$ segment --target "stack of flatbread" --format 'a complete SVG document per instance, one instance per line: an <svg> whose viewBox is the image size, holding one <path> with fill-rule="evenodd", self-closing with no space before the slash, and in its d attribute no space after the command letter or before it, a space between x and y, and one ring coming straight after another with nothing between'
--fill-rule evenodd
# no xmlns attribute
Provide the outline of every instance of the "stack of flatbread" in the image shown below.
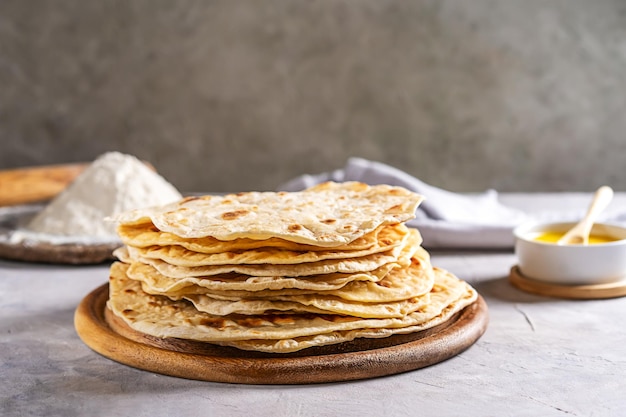
<svg viewBox="0 0 626 417"><path fill-rule="evenodd" d="M263 352L288 353L311 347L335 344L359 338L384 338L395 334L418 332L443 323L476 299L477 294L468 284L446 271L431 266L428 253L422 248L419 231L406 227L405 222L413 218L422 197L403 188L384 185L371 186L355 182L337 183L329 182L298 192L251 192L220 196L189 197L173 204L128 212L117 217L118 233L125 245L114 253L119 260L111 266L108 310L135 331L160 338L178 338Z"/></svg>

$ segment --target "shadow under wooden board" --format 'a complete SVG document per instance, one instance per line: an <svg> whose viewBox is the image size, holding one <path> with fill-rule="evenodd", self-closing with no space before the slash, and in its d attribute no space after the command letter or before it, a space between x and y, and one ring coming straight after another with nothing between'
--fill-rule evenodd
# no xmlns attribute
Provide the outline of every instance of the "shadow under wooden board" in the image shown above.
<svg viewBox="0 0 626 417"><path fill-rule="evenodd" d="M98 353L110 359L139 369L182 378L219 382L247 384L304 384L334 382L363 379L395 374L422 368L438 363L457 355L468 348L482 336L488 326L488 308L482 297L458 313L445 323L424 331L405 335L396 335L381 339L360 339L335 345L307 349L287 354L271 354L241 350L234 348L178 339L160 339L134 331L105 308L108 297L108 283L89 293L80 303L75 314L75 329L85 344Z"/></svg>

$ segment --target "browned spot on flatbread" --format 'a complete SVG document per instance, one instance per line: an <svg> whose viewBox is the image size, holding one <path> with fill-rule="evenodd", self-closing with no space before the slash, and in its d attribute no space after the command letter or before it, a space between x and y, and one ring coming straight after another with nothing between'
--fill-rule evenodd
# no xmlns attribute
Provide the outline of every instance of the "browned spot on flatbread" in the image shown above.
<svg viewBox="0 0 626 417"><path fill-rule="evenodd" d="M222 219L225 220L234 220L245 215L249 213L249 211L247 210L236 210L234 211L226 212L221 215Z"/></svg>
<svg viewBox="0 0 626 417"><path fill-rule="evenodd" d="M292 232L298 231L302 229L302 226L299 224L292 224L288 226L288 230Z"/></svg>
<svg viewBox="0 0 626 417"><path fill-rule="evenodd" d="M192 201L202 199L200 198L205 199L204 197L196 196L190 196L183 198L180 202L180 204L184 204L189 202Z"/></svg>
<svg viewBox="0 0 626 417"><path fill-rule="evenodd" d="M325 219L320 222L327 224L332 224L338 222L336 221L338 220L330 218L332 219Z"/></svg>
<svg viewBox="0 0 626 417"><path fill-rule="evenodd" d="M403 205L399 205L401 204L390 207L384 212L387 213L398 213L403 211L404 209Z"/></svg>
<svg viewBox="0 0 626 417"><path fill-rule="evenodd" d="M434 293L440 292L445 290L445 288L444 288L439 285L436 284L432 287L431 292Z"/></svg>
<svg viewBox="0 0 626 417"><path fill-rule="evenodd" d="M348 322L353 321L356 319L354 317L350 317L339 315L323 315L322 318L329 321L336 322Z"/></svg>
<svg viewBox="0 0 626 417"><path fill-rule="evenodd" d="M252 317L248 318L240 319L236 320L237 324L244 326L253 327L258 327L263 325L264 324L264 320L255 317Z"/></svg>
<svg viewBox="0 0 626 417"><path fill-rule="evenodd" d="M205 326L214 328L219 329L224 329L226 324L225 320L221 318L203 318L199 320L199 324Z"/></svg>
<svg viewBox="0 0 626 417"><path fill-rule="evenodd" d="M356 319L353 317L346 316L334 314L322 314L304 313L300 313L296 316L305 320L312 320L319 319L331 322L348 322L353 321ZM278 315L275 315L271 317L270 321L275 322Z"/></svg>
<svg viewBox="0 0 626 417"><path fill-rule="evenodd" d="M273 322L278 325L283 325L294 324L295 320L291 316L285 315L278 315L274 317Z"/></svg>
<svg viewBox="0 0 626 417"><path fill-rule="evenodd" d="M393 188L388 191L388 193L391 195L405 195L406 193L406 191L404 190Z"/></svg>

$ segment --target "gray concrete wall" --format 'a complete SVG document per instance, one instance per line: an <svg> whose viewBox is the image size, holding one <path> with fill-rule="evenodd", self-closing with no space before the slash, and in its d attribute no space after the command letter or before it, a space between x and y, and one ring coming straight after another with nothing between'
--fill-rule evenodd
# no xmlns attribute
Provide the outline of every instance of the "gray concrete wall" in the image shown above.
<svg viewBox="0 0 626 417"><path fill-rule="evenodd" d="M509 0L314 0L303 1L101 0L0 0L0 169L29 165L90 160L106 150L120 150L151 161L163 175L184 191L213 191L269 189L296 175L340 168L351 155L390 163L432 184L456 191L478 191L489 187L504 191L590 190L604 183L626 191L626 1L620 0Z"/></svg>

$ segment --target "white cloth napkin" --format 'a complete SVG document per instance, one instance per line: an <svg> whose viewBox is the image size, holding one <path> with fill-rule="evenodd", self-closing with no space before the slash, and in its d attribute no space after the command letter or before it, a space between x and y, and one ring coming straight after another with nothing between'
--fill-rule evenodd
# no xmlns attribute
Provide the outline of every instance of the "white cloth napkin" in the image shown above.
<svg viewBox="0 0 626 417"><path fill-rule="evenodd" d="M408 222L409 226L418 228L424 239L424 246L428 248L489 248L500 249L513 247L514 241L512 233L513 228L530 218L521 211L502 205L498 200L498 194L494 189L478 194L457 194L427 184L401 170L382 163L358 158L350 158L345 167L331 172L312 175L302 175L280 186L278 190L289 191L298 191L325 181L360 181L371 185L386 184L404 187L424 196L424 200L416 212L416 218Z"/></svg>

